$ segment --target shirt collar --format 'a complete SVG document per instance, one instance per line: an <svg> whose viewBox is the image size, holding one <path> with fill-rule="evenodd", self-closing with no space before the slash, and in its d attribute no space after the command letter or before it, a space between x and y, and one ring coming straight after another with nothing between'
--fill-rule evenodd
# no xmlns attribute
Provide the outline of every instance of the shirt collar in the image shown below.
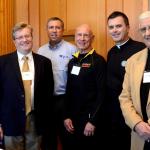
<svg viewBox="0 0 150 150"><path fill-rule="evenodd" d="M84 58L91 54L93 54L94 50L95 52L94 48L88 52ZM80 53L80 51L78 51L74 54L72 55L77 58L78 58L78 57Z"/></svg>
<svg viewBox="0 0 150 150"><path fill-rule="evenodd" d="M32 52L30 52L26 55L24 55L18 51L17 52L17 53L19 61L21 61L24 56L27 56L30 61L32 58Z"/></svg>
<svg viewBox="0 0 150 150"><path fill-rule="evenodd" d="M49 41L49 49L51 50L55 50L59 48L59 46L60 48L64 40L61 40L60 42L53 46L52 46Z"/></svg>
<svg viewBox="0 0 150 150"><path fill-rule="evenodd" d="M129 39L124 42L120 44L116 44L116 45L118 48L119 50L120 48L120 47L129 41Z"/></svg>

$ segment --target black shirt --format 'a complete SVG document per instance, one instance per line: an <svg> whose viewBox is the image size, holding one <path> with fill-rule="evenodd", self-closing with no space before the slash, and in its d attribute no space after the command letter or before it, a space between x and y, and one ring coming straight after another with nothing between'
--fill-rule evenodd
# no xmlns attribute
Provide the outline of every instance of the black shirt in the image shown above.
<svg viewBox="0 0 150 150"><path fill-rule="evenodd" d="M104 89L106 81L105 82L106 72L106 63L103 57L99 55L94 51L93 53L86 56L81 54L77 57L75 57L71 59L68 65L68 78L66 92L66 105L65 118L75 118L79 119L83 118L87 121L91 121L94 125L97 119L97 113L99 109L101 103L103 102L104 98ZM71 73L72 71L73 66L79 66L80 68L78 75Z"/></svg>
<svg viewBox="0 0 150 150"><path fill-rule="evenodd" d="M124 45L120 46L120 50L117 46L113 46L108 53L107 60L107 101L109 101L111 114L111 118L114 125L114 123L116 124L113 126L118 126L118 125L123 128L124 128L125 124L124 120L120 107L119 100L118 98L122 90L122 85L124 77L125 71L125 67L127 59L133 55L146 47L144 43L132 40L133 39L129 39Z"/></svg>

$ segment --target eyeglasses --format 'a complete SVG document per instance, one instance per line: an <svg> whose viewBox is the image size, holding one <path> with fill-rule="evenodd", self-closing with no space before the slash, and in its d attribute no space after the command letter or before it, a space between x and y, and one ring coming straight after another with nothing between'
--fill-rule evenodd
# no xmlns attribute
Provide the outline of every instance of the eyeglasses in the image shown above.
<svg viewBox="0 0 150 150"><path fill-rule="evenodd" d="M23 38L28 39L32 37L29 33L29 35L19 36L20 37L15 37L15 39L20 40L18 41L25 39Z"/></svg>
<svg viewBox="0 0 150 150"><path fill-rule="evenodd" d="M143 27L138 30L142 33L146 33L146 31L150 31L150 24L149 26Z"/></svg>

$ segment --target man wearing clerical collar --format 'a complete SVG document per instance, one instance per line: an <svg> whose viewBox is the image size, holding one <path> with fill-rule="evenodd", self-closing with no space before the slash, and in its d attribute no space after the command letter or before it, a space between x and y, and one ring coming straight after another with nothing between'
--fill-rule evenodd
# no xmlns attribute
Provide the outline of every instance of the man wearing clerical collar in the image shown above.
<svg viewBox="0 0 150 150"><path fill-rule="evenodd" d="M120 109L119 101L118 97L121 92L122 88L122 84L124 76L126 63L128 58L142 49L146 46L142 43L134 40L129 37L129 31L130 27L128 18L124 13L117 11L113 11L109 16L107 20L108 26L108 32L112 39L115 43L115 45L109 50L107 58L107 99L108 103L110 106L110 108L108 108L108 115L110 112L110 117L111 122L108 123L111 131L111 135L112 149L119 150L130 150L130 128L126 125ZM120 143L119 145L117 144Z"/></svg>

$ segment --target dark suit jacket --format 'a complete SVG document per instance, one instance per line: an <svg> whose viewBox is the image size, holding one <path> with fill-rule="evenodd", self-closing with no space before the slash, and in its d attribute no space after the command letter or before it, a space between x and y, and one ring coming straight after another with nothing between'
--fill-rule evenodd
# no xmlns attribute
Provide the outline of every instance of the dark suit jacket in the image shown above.
<svg viewBox="0 0 150 150"><path fill-rule="evenodd" d="M17 52L13 52L13 53L5 55L0 57L0 122L2 125L4 132L5 135L10 136L16 136L23 135L25 130L26 115L25 114L25 96L23 84L20 70L18 60ZM53 77L51 64L50 60L44 57L37 54L33 53L34 65L35 69L34 88L34 110L35 118L36 130L38 134L42 134L46 129L50 128L49 123L50 125L49 121L53 116L52 114L53 102L52 97L54 84L53 81ZM46 116L48 116L48 120L45 120Z"/></svg>

